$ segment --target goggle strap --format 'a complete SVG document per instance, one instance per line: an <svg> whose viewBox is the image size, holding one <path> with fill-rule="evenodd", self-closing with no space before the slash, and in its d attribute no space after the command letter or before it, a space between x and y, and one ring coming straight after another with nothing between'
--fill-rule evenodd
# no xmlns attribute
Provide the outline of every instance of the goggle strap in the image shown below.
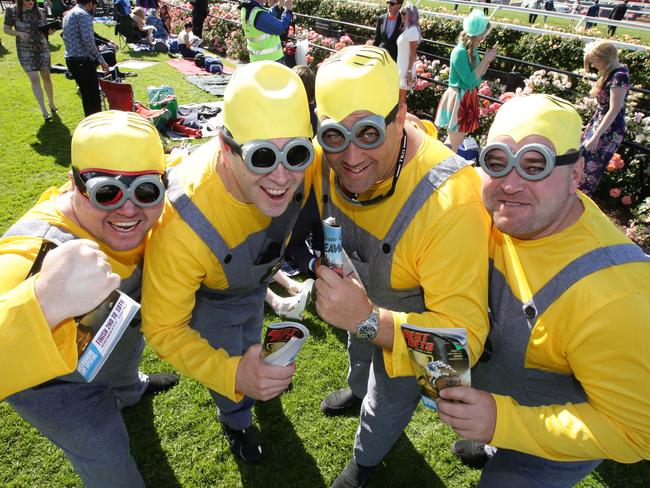
<svg viewBox="0 0 650 488"><path fill-rule="evenodd" d="M385 118L385 125L388 126L395 118L399 110L399 103L397 103Z"/></svg>
<svg viewBox="0 0 650 488"><path fill-rule="evenodd" d="M72 166L73 179L76 187L77 187L82 194L86 194L87 190L86 185L81 176L78 170L75 166Z"/></svg>
<svg viewBox="0 0 650 488"><path fill-rule="evenodd" d="M222 135L227 145L236 153L241 156L242 154L242 146L234 140L232 133L223 125Z"/></svg>
<svg viewBox="0 0 650 488"><path fill-rule="evenodd" d="M579 159L580 153L576 151L576 152L569 153L561 155L555 157L555 166L558 166L574 164Z"/></svg>

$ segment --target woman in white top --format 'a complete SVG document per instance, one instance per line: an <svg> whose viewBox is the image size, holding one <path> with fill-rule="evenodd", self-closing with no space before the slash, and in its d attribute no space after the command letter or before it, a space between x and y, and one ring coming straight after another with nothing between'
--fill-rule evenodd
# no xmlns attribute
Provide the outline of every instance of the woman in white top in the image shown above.
<svg viewBox="0 0 650 488"><path fill-rule="evenodd" d="M416 49L421 40L421 33L419 25L419 14L417 8L413 5L408 5L400 10L400 14L402 17L402 31L397 40L397 61L400 77L400 103L406 103L406 96L415 78L415 69Z"/></svg>

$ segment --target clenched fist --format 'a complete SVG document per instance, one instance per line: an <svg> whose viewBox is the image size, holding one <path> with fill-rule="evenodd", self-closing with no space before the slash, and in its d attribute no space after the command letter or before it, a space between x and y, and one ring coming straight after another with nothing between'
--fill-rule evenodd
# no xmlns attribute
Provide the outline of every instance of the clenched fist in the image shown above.
<svg viewBox="0 0 650 488"><path fill-rule="evenodd" d="M36 298L50 327L54 327L64 320L73 317L89 312L97 306L114 290L120 285L120 276L113 273L107 257L99 248L98 244L89 240L81 239L67 242L48 253L43 262L40 272L35 281L35 292Z"/></svg>

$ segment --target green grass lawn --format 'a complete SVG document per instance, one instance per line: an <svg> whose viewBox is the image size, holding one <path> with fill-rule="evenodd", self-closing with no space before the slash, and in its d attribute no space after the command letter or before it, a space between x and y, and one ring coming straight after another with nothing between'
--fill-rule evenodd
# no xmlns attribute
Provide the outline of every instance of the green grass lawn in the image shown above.
<svg viewBox="0 0 650 488"><path fill-rule="evenodd" d="M328 486L348 462L358 421L355 417L325 418L318 409L324 394L344 386L347 367L345 336L317 319L312 310L304 322L311 330L312 336L300 356L292 390L271 402L259 402L255 408L255 421L263 433L265 444L265 461L255 468L235 461L215 419L215 410L207 390L193 380L184 377L173 390L125 410L124 417L131 435L131 449L148 487L209 487L316 488ZM30 207L45 188L64 183L68 171L71 134L83 115L74 82L53 74L56 101L60 111L54 122L45 124L30 89L28 80L17 61L13 39L0 33L3 45L0 49L0 98L3 102L0 121L0 232L4 230ZM370 487L474 487L480 473L462 466L449 452L449 445L457 436L431 412L420 405L413 420L379 471ZM0 403L0 486L37 488L78 487L81 483L61 452L14 413L7 403ZM127 79L134 84L136 99L145 101L147 85L174 85L181 103L215 100L183 80L181 75L163 62L169 57L159 54L138 56L143 59L159 61L157 66L138 72L139 77ZM650 487L650 466L647 462L629 466L607 462L579 486L584 487ZM151 350L147 348L141 369L149 373L173 370L169 364L159 361ZM63 46L59 35L52 36L53 63L63 63ZM111 36L112 28L95 27L101 35ZM128 59L129 53L119 52L120 59Z"/></svg>

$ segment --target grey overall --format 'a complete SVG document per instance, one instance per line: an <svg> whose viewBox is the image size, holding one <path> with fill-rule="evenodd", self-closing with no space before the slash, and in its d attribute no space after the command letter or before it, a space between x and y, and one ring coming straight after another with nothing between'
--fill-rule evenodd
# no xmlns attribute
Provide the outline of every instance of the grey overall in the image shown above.
<svg viewBox="0 0 650 488"><path fill-rule="evenodd" d="M397 216L383 240L378 239L357 225L330 201L329 167L323 163L323 215L335 217L342 227L343 247L355 266L370 298L377 306L395 311L421 313L426 310L423 288L397 289L391 287L391 272L395 248L416 214L436 190L451 176L470 163L458 157L451 157L441 162L429 171L414 189ZM380 463L409 423L420 397L420 389L415 377L389 378L385 369L382 350L369 343L357 339L355 334L348 334L348 351L350 364L348 383L354 394L363 399L359 427L356 434L354 449L354 460L362 466L374 466ZM390 206L390 199L382 204Z"/></svg>
<svg viewBox="0 0 650 488"><path fill-rule="evenodd" d="M251 234L235 248L229 248L220 234L185 192L176 175L181 165L169 172L170 185L167 194L169 199L182 218L205 244L220 262L228 282L228 288L223 290L212 289L202 284L196 294L196 300L189 325L201 335L214 349L223 348L230 356L240 356L251 346L260 342L265 296L270 280L281 265L287 239L299 214L304 196L302 183L295 194L286 211L280 216L272 219L267 228ZM218 418L231 428L239 430L250 427L252 421L253 398L245 397L236 403L215 391L209 390L218 408Z"/></svg>
<svg viewBox="0 0 650 488"><path fill-rule="evenodd" d="M20 416L36 428L56 445L62 449L87 488L126 488L145 486L135 462L130 454L128 433L120 411L124 407L137 403L147 387L148 378L137 371L145 344L140 329L140 320L138 315L128 328L94 380L87 384L77 372L60 377L10 396L7 401ZM54 226L47 221L26 220L17 222L2 237L21 236L41 237L59 244L78 238L67 230ZM139 302L140 294L141 270L138 266L130 277L121 281L119 289Z"/></svg>
<svg viewBox="0 0 650 488"><path fill-rule="evenodd" d="M650 261L640 248L632 243L612 246L597 248L577 258L567 265L537 292L530 301L523 303L513 294L504 275L490 263L489 284L490 329L483 356L472 371L472 386L497 394L511 396L520 404L526 406L538 406L588 402L588 396L574 375L546 371L525 367L525 358L531 332L540 316L560 298L562 294L586 276L606 268L632 262ZM480 487L572 487L599 465L603 460L571 462L553 461L506 449L498 449L496 454L483 469Z"/></svg>

